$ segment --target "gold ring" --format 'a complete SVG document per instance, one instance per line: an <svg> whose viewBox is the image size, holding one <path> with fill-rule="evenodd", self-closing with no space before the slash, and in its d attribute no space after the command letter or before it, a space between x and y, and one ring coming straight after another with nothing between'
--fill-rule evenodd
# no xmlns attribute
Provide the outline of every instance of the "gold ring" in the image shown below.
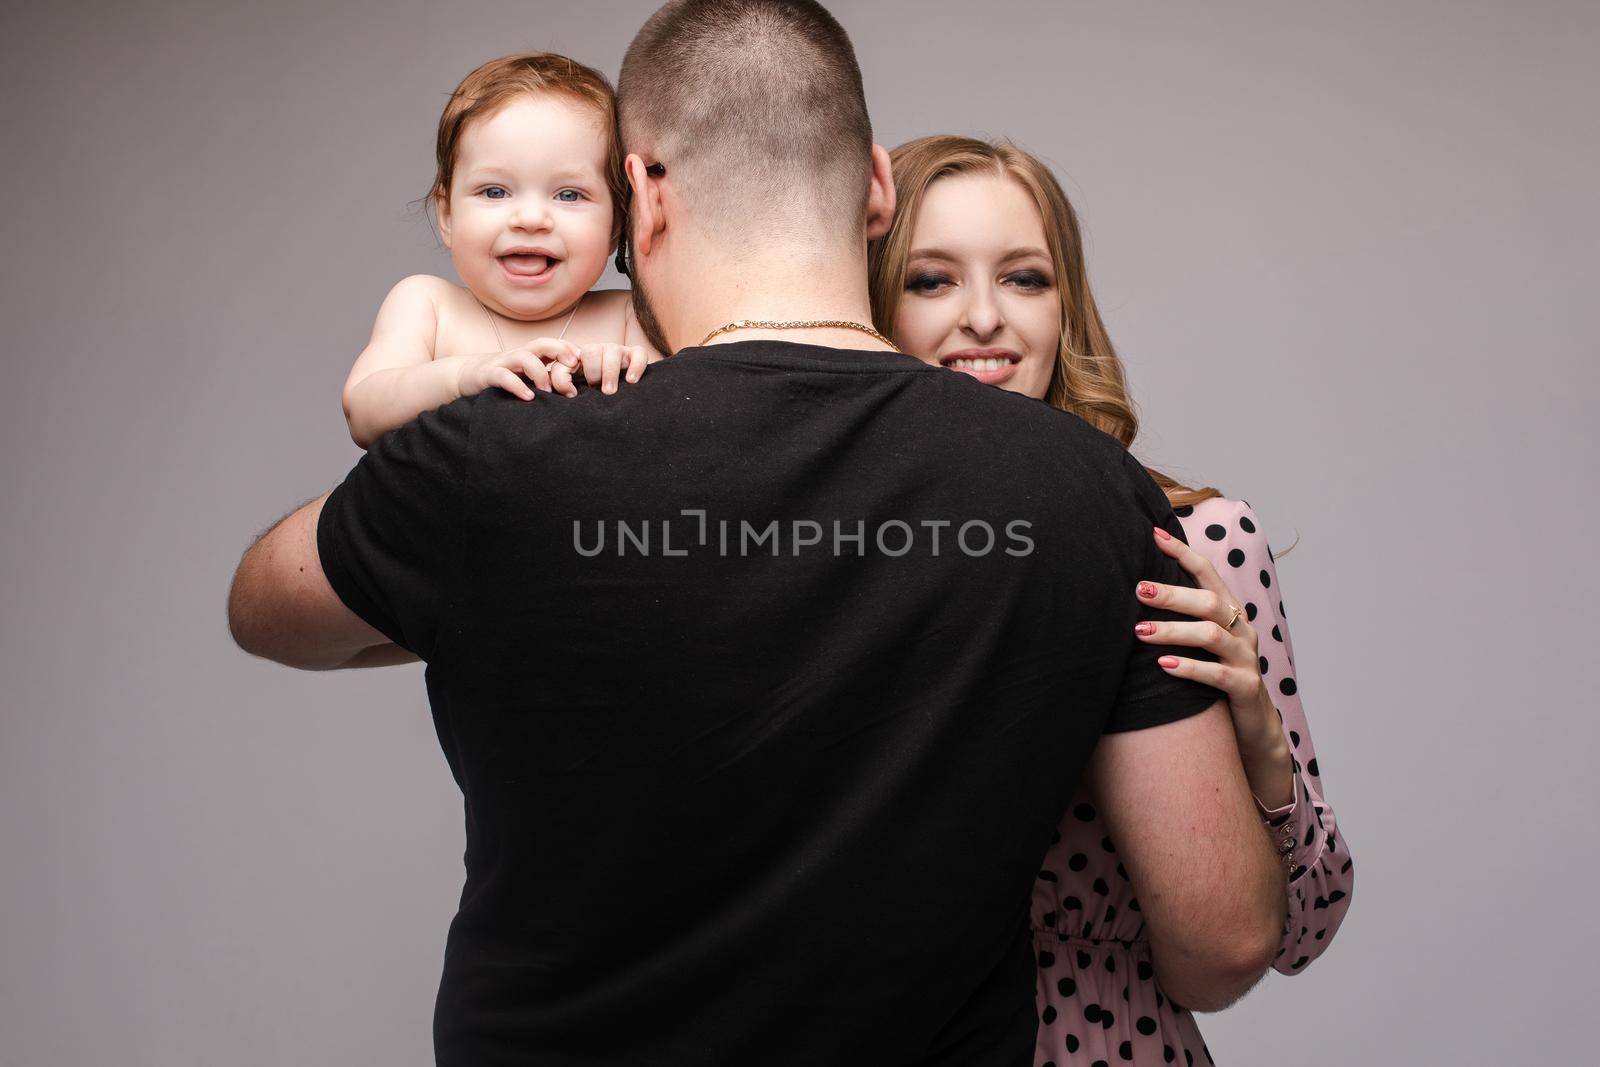
<svg viewBox="0 0 1600 1067"><path fill-rule="evenodd" d="M1232 605L1232 615L1223 628L1230 631L1239 618L1242 613L1242 609L1236 605Z"/></svg>

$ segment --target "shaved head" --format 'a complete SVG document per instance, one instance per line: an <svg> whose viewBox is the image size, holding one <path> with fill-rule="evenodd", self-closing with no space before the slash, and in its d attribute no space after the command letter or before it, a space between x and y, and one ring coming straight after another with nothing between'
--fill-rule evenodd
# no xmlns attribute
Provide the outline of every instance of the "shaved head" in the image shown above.
<svg viewBox="0 0 1600 1067"><path fill-rule="evenodd" d="M860 73L849 38L833 16L813 0L672 0L656 12L635 37L623 61L618 90L620 127L625 151L665 165L685 208L699 227L720 240L737 241L758 233L826 244L860 242L870 180L872 136Z"/></svg>

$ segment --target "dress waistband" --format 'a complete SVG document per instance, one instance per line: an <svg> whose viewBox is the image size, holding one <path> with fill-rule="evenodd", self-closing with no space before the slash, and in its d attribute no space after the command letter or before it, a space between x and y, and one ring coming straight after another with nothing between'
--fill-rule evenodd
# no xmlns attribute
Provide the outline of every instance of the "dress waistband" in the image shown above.
<svg viewBox="0 0 1600 1067"><path fill-rule="evenodd" d="M1064 945L1093 950L1121 950L1149 955L1150 950L1149 940L1140 939L1090 938L1074 936L1062 936L1056 930L1031 928L1035 938L1048 938L1052 944Z"/></svg>

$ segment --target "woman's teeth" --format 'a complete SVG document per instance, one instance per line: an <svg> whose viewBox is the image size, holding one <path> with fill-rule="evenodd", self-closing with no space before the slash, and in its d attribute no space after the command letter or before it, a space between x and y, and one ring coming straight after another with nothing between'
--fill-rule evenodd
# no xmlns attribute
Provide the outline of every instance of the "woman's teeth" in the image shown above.
<svg viewBox="0 0 1600 1067"><path fill-rule="evenodd" d="M992 357L988 358L963 358L954 360L949 363L950 367L956 369L989 370L997 370L1002 369L1009 365L1011 361L1003 357Z"/></svg>

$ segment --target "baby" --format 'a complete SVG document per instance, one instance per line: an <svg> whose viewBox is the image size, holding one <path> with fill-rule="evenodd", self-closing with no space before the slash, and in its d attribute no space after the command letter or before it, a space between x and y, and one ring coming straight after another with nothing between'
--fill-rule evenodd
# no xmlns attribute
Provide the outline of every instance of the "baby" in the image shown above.
<svg viewBox="0 0 1600 1067"><path fill-rule="evenodd" d="M436 149L438 170L428 197L436 210L439 232L465 288L428 274L407 277L394 286L379 309L370 342L354 364L342 394L351 437L362 448L424 412L495 386L529 401L535 397L524 375L540 389L575 396L574 376L614 393L624 367L627 381L636 383L648 362L661 358L644 340L626 290L591 291L621 237L624 215L613 89L600 73L559 55L533 52L491 60L469 74L453 92L440 119Z"/></svg>

